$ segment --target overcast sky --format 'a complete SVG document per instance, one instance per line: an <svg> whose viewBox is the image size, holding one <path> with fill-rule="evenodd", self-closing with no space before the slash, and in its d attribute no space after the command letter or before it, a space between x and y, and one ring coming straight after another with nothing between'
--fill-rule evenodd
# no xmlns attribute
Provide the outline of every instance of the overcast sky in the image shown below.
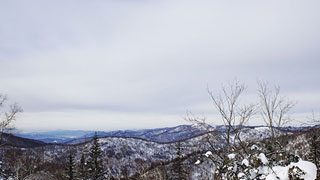
<svg viewBox="0 0 320 180"><path fill-rule="evenodd" d="M24 108L24 113L20 115L16 123L17 128L23 130L73 129L87 129L104 130L149 128L169 126L188 123L184 119L187 110L206 117L217 124L221 124L220 119L216 114L206 90L207 85L217 93L221 85L236 78L247 84L246 98L255 101L258 80L264 80L281 86L282 93L298 103L293 110L296 117L303 118L312 111L320 112L320 0L267 0L263 1L249 0L238 1L198 0L60 0L39 0L0 0L0 92L8 95L11 100L19 103Z"/></svg>

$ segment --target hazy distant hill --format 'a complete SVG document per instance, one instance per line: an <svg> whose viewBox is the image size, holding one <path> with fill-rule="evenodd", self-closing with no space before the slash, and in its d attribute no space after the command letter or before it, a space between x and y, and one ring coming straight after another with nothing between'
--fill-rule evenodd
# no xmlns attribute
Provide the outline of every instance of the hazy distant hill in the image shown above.
<svg viewBox="0 0 320 180"><path fill-rule="evenodd" d="M21 133L15 133L14 135L25 138L33 139L41 141L48 143L63 143L82 137L86 137L84 136L94 134L94 131L74 130L56 130L54 131L39 132Z"/></svg>
<svg viewBox="0 0 320 180"><path fill-rule="evenodd" d="M206 132L206 130L196 127L189 125L180 125L180 126L164 128L151 129L135 130L124 130L105 132L100 131L96 133L101 137L132 137L139 138L156 142L170 142L190 138ZM59 143L74 144L84 142L90 140L94 136L95 131L70 130L60 130L56 131L38 132L14 134L17 136L27 138L34 139L49 143Z"/></svg>
<svg viewBox="0 0 320 180"><path fill-rule="evenodd" d="M2 136L1 141L1 145L10 146L26 148L33 147L37 147L47 145L47 143L37 140L26 138L18 137L14 135L10 134L3 133Z"/></svg>
<svg viewBox="0 0 320 180"><path fill-rule="evenodd" d="M103 131L97 131L99 137L133 137L151 141L155 142L164 143L173 142L190 138L200 135L208 131L209 130L199 127L192 125L178 125L180 126L173 127L159 128L153 129L131 130L122 130L105 132ZM14 134L17 136L42 141L48 143L54 143L75 144L91 140L95 132L96 131L72 130L58 130L56 131L38 132L26 133ZM296 131L305 130L311 127L286 127L281 130L292 131ZM210 127L209 131L210 130L215 130L223 133L226 129L226 127L221 125L222 126ZM247 129L251 129L259 126L246 126Z"/></svg>

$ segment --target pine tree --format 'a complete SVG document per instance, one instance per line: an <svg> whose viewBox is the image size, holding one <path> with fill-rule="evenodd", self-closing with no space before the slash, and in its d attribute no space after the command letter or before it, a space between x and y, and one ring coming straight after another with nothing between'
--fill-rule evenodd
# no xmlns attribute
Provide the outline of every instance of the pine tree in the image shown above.
<svg viewBox="0 0 320 180"><path fill-rule="evenodd" d="M88 164L89 168L89 175L90 179L94 180L98 180L103 179L103 174L104 176L103 169L102 152L100 147L99 140L97 134L96 132L93 138L92 145L90 149L89 156Z"/></svg>
<svg viewBox="0 0 320 180"><path fill-rule="evenodd" d="M80 177L80 180L87 180L88 178L88 166L86 160L84 152L81 157L80 162L78 169L78 173Z"/></svg>
<svg viewBox="0 0 320 180"><path fill-rule="evenodd" d="M75 169L74 158L71 152L70 151L68 162L66 169L66 177L68 180L72 180L76 179L75 176Z"/></svg>
<svg viewBox="0 0 320 180"><path fill-rule="evenodd" d="M177 142L176 147L176 149L177 161L173 164L172 169L172 173L170 178L168 179L173 180L183 180L187 179L187 175L188 175L186 171L184 170L182 160L182 147L181 142Z"/></svg>

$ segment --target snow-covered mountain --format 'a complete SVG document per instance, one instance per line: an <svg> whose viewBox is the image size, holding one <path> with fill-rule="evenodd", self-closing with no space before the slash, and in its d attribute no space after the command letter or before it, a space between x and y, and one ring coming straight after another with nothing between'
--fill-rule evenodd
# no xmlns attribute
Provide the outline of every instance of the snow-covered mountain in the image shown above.
<svg viewBox="0 0 320 180"><path fill-rule="evenodd" d="M179 141L191 138L205 133L211 131L226 132L226 126L220 125L221 126L209 127L208 129L197 126L191 125L180 125L180 126L161 128L152 129L132 130L105 131L97 131L98 137L133 137L151 141L156 142L163 143ZM52 143L75 144L91 140L95 132L96 131L71 130L58 130L56 131L39 132L23 133L15 133L16 136L42 141L48 143ZM304 128L296 127L286 127L282 130L293 131L298 131L307 129L309 127L302 127ZM264 128L260 126L245 126L245 128L249 130L253 128Z"/></svg>
<svg viewBox="0 0 320 180"><path fill-rule="evenodd" d="M99 139L103 155L105 166L113 177L119 177L123 174L124 170L129 177L134 175L143 169L150 167L154 164L170 162L177 158L177 150L178 140L180 140L181 152L182 156L186 156L191 166L200 155L208 150L213 145L219 148L223 146L222 141L216 141L213 139L223 139L224 131L225 127L217 127L215 131L208 133L193 126L185 125L171 128L164 128L149 130L127 131L99 132L100 136L106 136ZM19 150L31 157L42 158L41 163L46 164L65 163L70 151L74 155L77 163L79 163L80 159L83 154L87 156L91 145L91 141L86 141L82 142L83 138L79 138L81 143L77 144L50 144L40 147L30 148ZM244 139L257 140L265 138L269 136L269 132L268 128L262 127L246 127L241 135ZM206 139L211 136L213 137L210 145ZM199 171L190 166L190 171ZM60 165L54 165L58 167Z"/></svg>
<svg viewBox="0 0 320 180"><path fill-rule="evenodd" d="M195 127L191 125L179 125L181 126L162 128L153 129L131 130L122 130L105 132L103 131L97 131L99 137L134 137L156 142L170 142L177 141L190 138L206 132L206 130ZM21 137L33 139L42 141L48 143L56 143L75 144L91 140L95 132L95 131L70 130L60 130L58 131L37 132L25 133L17 133L14 135Z"/></svg>
<svg viewBox="0 0 320 180"><path fill-rule="evenodd" d="M202 159L204 154L213 147L220 149L224 146L225 126L219 126L210 128L208 133L205 129L189 125L182 125L176 127L145 130L125 131L99 132L99 141L101 146L104 165L105 170L114 178L134 177L143 171L153 171L155 168L163 166L169 167L175 162L178 157L177 153L179 145L181 150L181 157L184 159L185 167L194 179L201 179L204 177L209 177L209 175L204 173L211 172L214 167L210 161ZM79 136L68 143L61 143L41 144L41 146L27 146L30 148L12 147L4 147L9 153L16 152L20 152L12 155L13 159L9 161L22 163L27 163L29 167L38 167L37 172L51 173L55 177L60 177L61 172L64 172L66 162L70 153L75 157L75 164L79 164L82 155L87 156L92 145L91 140L93 132L82 132L78 131L79 134L72 134L72 130L65 133L61 132L50 132L56 135L54 138L62 139L67 137L72 138L76 135ZM258 127L248 126L243 128L240 135L242 140L258 141L270 137L270 130L266 127ZM302 128L289 128L290 131L295 130L300 131ZM194 162L201 160L201 164L194 166ZM38 138L43 138L42 134L33 135ZM233 132L230 138L234 138ZM48 132L46 136L51 135Z"/></svg>

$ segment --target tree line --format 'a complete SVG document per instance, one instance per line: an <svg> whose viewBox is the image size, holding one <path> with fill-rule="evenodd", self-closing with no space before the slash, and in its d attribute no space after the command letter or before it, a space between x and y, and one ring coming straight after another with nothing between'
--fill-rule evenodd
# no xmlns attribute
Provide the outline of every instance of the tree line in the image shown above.
<svg viewBox="0 0 320 180"><path fill-rule="evenodd" d="M80 161L77 167L76 168L76 163L73 156L72 151L70 151L66 169L65 172L65 176L67 180L73 180L77 179L84 180L98 180L107 179L105 178L109 176L104 171L102 156L102 151L100 146L98 136L96 132L95 134L92 141L91 147L89 151L88 158L83 152Z"/></svg>

